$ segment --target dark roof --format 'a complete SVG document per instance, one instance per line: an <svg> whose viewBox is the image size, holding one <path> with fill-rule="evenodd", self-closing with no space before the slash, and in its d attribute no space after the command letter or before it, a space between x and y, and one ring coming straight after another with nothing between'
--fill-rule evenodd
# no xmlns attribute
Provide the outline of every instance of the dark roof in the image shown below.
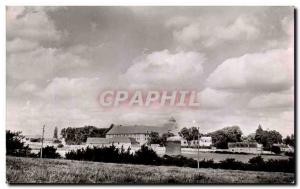
<svg viewBox="0 0 300 189"><path fill-rule="evenodd" d="M91 137L87 138L86 144L108 144L109 142L109 140L105 138L95 137Z"/></svg>
<svg viewBox="0 0 300 189"><path fill-rule="evenodd" d="M157 132L161 134L163 133L167 133L171 128L165 126L161 127L151 126L135 125L133 126L115 126L107 133L108 135L113 134L144 134L153 132Z"/></svg>

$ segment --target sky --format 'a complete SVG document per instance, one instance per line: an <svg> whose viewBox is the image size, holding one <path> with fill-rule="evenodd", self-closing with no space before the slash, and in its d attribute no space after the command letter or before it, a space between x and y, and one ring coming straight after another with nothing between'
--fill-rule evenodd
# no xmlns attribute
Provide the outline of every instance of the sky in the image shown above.
<svg viewBox="0 0 300 189"><path fill-rule="evenodd" d="M6 7L6 78L7 82L6 95L7 112L6 117L7 129L21 131L25 134L42 134L42 124L46 124L46 136L52 136L56 126L60 129L70 126L77 127L88 125L107 127L111 124L138 124L158 126L174 116L180 127L192 127L194 119L203 134L228 126L238 125L245 135L255 132L260 123L264 129L277 130L284 136L294 134L294 7ZM114 90L199 90L200 108L156 107L120 107L105 109L99 105L98 98L100 92L107 89Z"/></svg>

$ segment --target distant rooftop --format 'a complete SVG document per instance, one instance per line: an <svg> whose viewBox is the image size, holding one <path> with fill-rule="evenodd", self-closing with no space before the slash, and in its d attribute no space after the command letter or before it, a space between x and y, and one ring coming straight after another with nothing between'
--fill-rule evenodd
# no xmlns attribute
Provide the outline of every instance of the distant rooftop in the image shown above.
<svg viewBox="0 0 300 189"><path fill-rule="evenodd" d="M168 132L170 128L165 126L161 127L151 126L136 125L132 126L115 126L107 133L108 135L115 134L145 134L153 132L163 133L167 133Z"/></svg>
<svg viewBox="0 0 300 189"><path fill-rule="evenodd" d="M87 140L86 144L103 144L120 143L127 143L136 144L137 142L134 138L122 136L118 136L120 137L114 137L109 139L105 138L95 137L91 137L87 138Z"/></svg>

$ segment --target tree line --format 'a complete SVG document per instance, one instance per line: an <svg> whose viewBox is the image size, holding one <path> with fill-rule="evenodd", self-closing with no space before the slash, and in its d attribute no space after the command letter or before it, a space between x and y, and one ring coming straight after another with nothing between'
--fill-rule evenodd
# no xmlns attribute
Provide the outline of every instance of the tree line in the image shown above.
<svg viewBox="0 0 300 189"><path fill-rule="evenodd" d="M91 148L89 147L70 151L66 153L66 159L74 160L103 162L120 163L134 164L157 165L167 165L188 167L197 168L197 161L191 158L188 158L180 155L173 157L165 155L162 157L158 156L154 150L144 145L134 153L130 153L130 147L126 151L123 147L120 149L112 145L108 147L95 147ZM231 158L226 159L220 162L215 162L212 160L203 160L199 162L201 168L230 169L242 170L265 171L291 172L295 173L295 158L294 156L286 160L276 160L270 159L265 162L261 156L256 156L258 157L251 158L248 163L244 163ZM36 158L40 157L40 152L36 154L31 153L31 149L23 142L24 136L21 135L21 132L12 132L8 130L6 133L6 155L22 157L31 157ZM57 152L56 148L52 146L43 147L43 158L57 159L62 157Z"/></svg>
<svg viewBox="0 0 300 189"><path fill-rule="evenodd" d="M199 133L198 129L196 127L186 128L187 127L182 128L179 134L182 137L189 143L193 140L198 140L198 136L200 137L204 136L208 136L212 137L212 140L213 146L219 149L227 149L228 147L228 143L231 142L240 142L245 141L252 142L256 142L263 145L263 149L266 150L271 150L273 145L274 144L283 143L294 147L295 145L295 140L294 135L288 136L287 137L283 139L282 135L277 131L275 130L263 130L261 126L260 124L254 134L251 134L243 138L242 136L243 134L239 126L233 126L227 127L208 133L205 135L201 133Z"/></svg>
<svg viewBox="0 0 300 189"><path fill-rule="evenodd" d="M87 126L76 128L70 127L61 129L61 135L65 140L66 144L71 145L79 145L86 142L87 138L90 137L105 137L107 132L115 125L111 124L109 128L98 128L94 126Z"/></svg>

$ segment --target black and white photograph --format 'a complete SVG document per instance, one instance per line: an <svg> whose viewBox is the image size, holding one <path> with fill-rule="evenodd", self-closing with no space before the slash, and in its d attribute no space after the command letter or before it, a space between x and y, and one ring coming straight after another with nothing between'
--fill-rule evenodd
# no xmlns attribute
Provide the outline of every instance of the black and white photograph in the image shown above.
<svg viewBox="0 0 300 189"><path fill-rule="evenodd" d="M274 185L279 184L294 185L296 181L296 99L295 26L296 10L294 6L5 6L6 37L6 98L6 118L5 123L6 139L6 181L8 185L21 184L111 184L119 185L146 184L160 185L171 184L265 184Z"/></svg>

